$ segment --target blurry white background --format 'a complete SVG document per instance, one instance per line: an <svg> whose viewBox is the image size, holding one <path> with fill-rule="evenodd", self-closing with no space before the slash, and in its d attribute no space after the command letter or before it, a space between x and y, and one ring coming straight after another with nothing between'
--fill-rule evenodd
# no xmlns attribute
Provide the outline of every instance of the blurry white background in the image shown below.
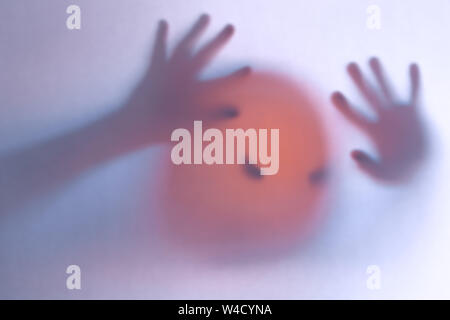
<svg viewBox="0 0 450 320"><path fill-rule="evenodd" d="M336 189L329 218L315 237L295 254L279 259L235 264L213 265L165 251L165 244L151 236L151 227L139 224L141 203L151 197L150 180L156 188L159 182L152 178L159 159L157 149L153 148L123 158L86 173L57 192L32 202L15 215L0 219L0 298L296 298L450 298L450 249L450 200L448 196L450 131L450 92L448 84L450 48L447 38L449 28L450 2L445 0L421 1L380 0L360 1L249 0L237 2L221 0L38 0L3 0L0 4L0 150L4 151L50 137L90 121L121 105L144 72L158 20L164 18L169 21L171 45L176 41L201 13L210 13L213 21L204 39L208 39L227 23L235 24L237 32L235 36L206 72L211 75L248 63L257 68L270 68L309 82L317 88L323 101L324 112L333 118L329 131L339 136ZM430 128L433 145L432 156L416 184L406 187L386 187L375 184L357 170L347 153L354 147L370 147L362 134L339 117L329 102L330 92L341 89L357 103L361 102L345 72L345 65L352 60L366 65L370 56L379 56L399 93L406 98L408 86L407 68L410 62L419 62L423 77L423 112ZM66 268L70 264L80 265L82 272L82 291L70 291L65 288ZM81 6L82 30L69 31L66 27L66 9L71 3ZM381 290L368 290L366 269L370 264L381 267ZM381 30L370 30L366 25L368 5L378 5L381 10Z"/></svg>

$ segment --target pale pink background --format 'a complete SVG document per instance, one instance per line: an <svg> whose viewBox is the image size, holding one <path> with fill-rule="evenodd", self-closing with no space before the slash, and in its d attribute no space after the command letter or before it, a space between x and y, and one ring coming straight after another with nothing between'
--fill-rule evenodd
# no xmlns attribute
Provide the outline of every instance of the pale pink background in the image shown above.
<svg viewBox="0 0 450 320"><path fill-rule="evenodd" d="M324 108L333 120L331 129L340 136L337 188L331 216L318 235L299 252L279 260L258 261L241 264L212 265L167 249L160 239L151 237L152 227L139 224L140 204L151 196L152 189L142 189L151 181L156 188L159 181L151 180L160 157L156 147L126 157L87 173L54 193L30 203L17 214L0 219L0 298L392 298L449 298L450 236L450 204L448 195L450 131L448 127L450 116L449 64L450 48L448 41L450 2L444 0L424 1L304 1L146 0L1 0L0 8L0 150L6 151L63 132L93 119L119 106L126 98L144 70L157 21L164 16L171 25L171 39L175 41L200 13L209 12L214 20L206 38L231 21L237 28L236 36L209 69L205 76L218 74L242 63L273 69L310 81L323 96ZM400 93L407 93L407 64L413 60L419 63L423 71L425 114L432 130L433 156L415 185L404 188L387 188L376 184L356 170L347 153L356 146L370 147L364 136L339 118L328 101L329 94L337 89L356 95L344 71L345 64L350 61L365 63L372 54L380 56ZM65 268L70 264L79 264L82 270L82 291L68 291L65 287ZM66 30L66 6L77 3L82 9L82 31ZM372 292L366 288L366 267L372 264L380 265L382 272L382 290ZM366 28L366 7L377 3L382 11L382 30L373 31Z"/></svg>

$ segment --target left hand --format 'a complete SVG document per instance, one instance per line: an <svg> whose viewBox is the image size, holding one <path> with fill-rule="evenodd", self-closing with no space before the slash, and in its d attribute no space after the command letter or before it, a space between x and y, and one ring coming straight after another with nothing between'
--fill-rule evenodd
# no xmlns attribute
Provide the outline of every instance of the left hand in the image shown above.
<svg viewBox="0 0 450 320"><path fill-rule="evenodd" d="M410 64L410 77L411 87L409 100L405 102L397 102L388 84L378 59L374 57L368 62L379 86L378 90L372 87L364 77L356 63L348 64L347 70L351 78L370 106L376 112L377 120L373 121L363 116L352 107L342 93L336 91L332 96L332 101L336 107L348 120L366 133L374 143L378 153L378 157L374 157L361 150L352 150L351 155L361 169L372 177L385 182L401 182L411 176L412 170L419 164L426 154L426 134L418 110L419 82L420 84L419 67L415 64Z"/></svg>

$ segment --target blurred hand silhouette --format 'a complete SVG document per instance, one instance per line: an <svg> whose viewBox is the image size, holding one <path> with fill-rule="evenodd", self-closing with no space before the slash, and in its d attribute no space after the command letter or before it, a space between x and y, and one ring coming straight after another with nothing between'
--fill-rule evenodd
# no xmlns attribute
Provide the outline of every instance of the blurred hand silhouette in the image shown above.
<svg viewBox="0 0 450 320"><path fill-rule="evenodd" d="M417 165L421 163L426 153L426 132L418 111L418 103L420 80L419 69L416 64L410 64L410 79L411 85L409 101L402 103L397 102L385 76L378 58L373 58L368 61L379 88L375 89L365 78L356 63L348 64L347 70L354 83L375 113L377 118L374 122L367 118L354 109L342 93L336 92L332 94L332 102L346 119L366 133L374 144L378 152L378 157L372 156L361 150L352 150L351 155L361 169L372 177L384 182L397 183L406 181L412 174Z"/></svg>
<svg viewBox="0 0 450 320"><path fill-rule="evenodd" d="M170 133L174 128L191 126L193 120L206 120L212 115L216 121L238 115L236 110L219 106L213 106L207 110L201 110L194 101L203 91L215 86L245 78L250 71L248 67L241 68L227 76L203 82L198 79L200 73L233 35L235 29L229 24L219 34L194 54L193 48L201 34L205 31L210 19L208 15L202 15L187 34L175 48L173 53L168 57L166 45L169 25L163 20L159 24L150 64L143 79L131 95L126 105L102 118L70 132L7 154L0 155L0 215L10 212L18 206L22 206L30 199L42 194L85 171L97 165L152 144L170 141Z"/></svg>
<svg viewBox="0 0 450 320"><path fill-rule="evenodd" d="M140 85L131 98L131 102L123 111L124 119L131 118L134 129L141 127L144 137L151 131L153 135L157 134L157 139L167 139L174 128L191 126L193 120L200 119L204 120L220 113L225 117L236 115L237 110L232 110L219 106L213 106L206 110L195 103L195 98L209 90L213 86L219 86L229 81L235 81L245 77L250 71L249 67L241 68L227 76L206 81L199 80L199 75L202 71L232 36L235 29L229 24L208 43L194 53L194 47L208 26L210 19L208 15L202 15L196 22L186 35L176 46L172 54L168 56L167 47L168 25L166 21L160 21L158 28L149 69Z"/></svg>

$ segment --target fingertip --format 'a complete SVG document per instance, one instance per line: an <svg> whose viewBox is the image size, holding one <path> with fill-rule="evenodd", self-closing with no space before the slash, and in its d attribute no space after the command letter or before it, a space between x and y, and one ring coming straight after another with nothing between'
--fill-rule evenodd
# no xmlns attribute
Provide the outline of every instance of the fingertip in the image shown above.
<svg viewBox="0 0 450 320"><path fill-rule="evenodd" d="M253 71L251 67L250 66L246 66L244 67L240 70L239 71L239 75L244 76L246 76L250 75Z"/></svg>
<svg viewBox="0 0 450 320"><path fill-rule="evenodd" d="M210 21L210 15L206 13L202 13L204 14L201 14L198 20L200 21L198 22L206 23Z"/></svg>
<svg viewBox="0 0 450 320"><path fill-rule="evenodd" d="M356 62L349 62L351 63L347 64L347 67L346 67L348 71L355 70L353 69L358 69L358 66Z"/></svg>
<svg viewBox="0 0 450 320"><path fill-rule="evenodd" d="M363 161L366 159L366 158L363 152L359 150L352 150L350 154L353 159L358 162Z"/></svg>
<svg viewBox="0 0 450 320"><path fill-rule="evenodd" d="M333 102L335 106L340 107L344 107L345 105L346 100L344 95L341 92L337 91L335 92L333 92L331 96L331 101Z"/></svg>
<svg viewBox="0 0 450 320"><path fill-rule="evenodd" d="M227 24L224 29L223 32L225 35L229 36L233 35L235 31L235 27L231 24Z"/></svg>
<svg viewBox="0 0 450 320"><path fill-rule="evenodd" d="M419 72L419 67L417 63L411 63L410 66L410 71L412 75L417 75Z"/></svg>
<svg viewBox="0 0 450 320"><path fill-rule="evenodd" d="M361 77L361 73L358 64L354 62L352 62L347 65L347 71L348 73L354 80L362 78Z"/></svg>
<svg viewBox="0 0 450 320"><path fill-rule="evenodd" d="M194 24L197 29L201 30L207 27L210 21L210 16L208 14L204 13L205 14L200 15L200 17L198 18L196 23Z"/></svg>
<svg viewBox="0 0 450 320"><path fill-rule="evenodd" d="M376 67L380 65L380 60L375 56L374 56L370 58L369 61L369 65L372 67Z"/></svg>
<svg viewBox="0 0 450 320"><path fill-rule="evenodd" d="M414 63L413 63L411 64L410 65L410 75L412 87L412 95L414 100L415 98L415 97L417 94L418 89L420 80L420 75L419 68L418 64Z"/></svg>
<svg viewBox="0 0 450 320"><path fill-rule="evenodd" d="M340 91L336 91L332 93L331 96L332 98L339 99L343 99L344 97L344 96Z"/></svg>
<svg viewBox="0 0 450 320"><path fill-rule="evenodd" d="M364 152L360 150L352 150L350 154L353 159L357 162L361 164L367 164L371 163L371 158Z"/></svg>
<svg viewBox="0 0 450 320"><path fill-rule="evenodd" d="M158 24L158 28L162 31L165 32L168 28L168 23L165 19L161 19Z"/></svg>
<svg viewBox="0 0 450 320"><path fill-rule="evenodd" d="M237 79L245 78L251 74L252 70L250 66L245 66L235 71L228 77L226 78L230 79L234 79L239 78Z"/></svg>

